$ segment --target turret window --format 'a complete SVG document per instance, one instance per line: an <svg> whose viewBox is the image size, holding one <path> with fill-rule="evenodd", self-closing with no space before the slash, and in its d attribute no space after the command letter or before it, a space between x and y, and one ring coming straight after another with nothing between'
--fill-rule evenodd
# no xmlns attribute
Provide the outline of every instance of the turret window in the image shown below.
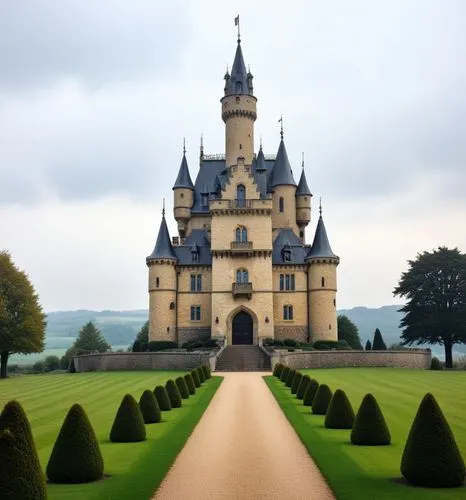
<svg viewBox="0 0 466 500"><path fill-rule="evenodd" d="M192 292L198 291L202 291L202 274L191 274L190 279L190 288Z"/></svg>
<svg viewBox="0 0 466 500"><path fill-rule="evenodd" d="M156 277L156 288L159 288L160 286L160 281L159 277Z"/></svg>
<svg viewBox="0 0 466 500"><path fill-rule="evenodd" d="M283 308L283 319L289 321L293 320L293 305L284 305Z"/></svg>
<svg viewBox="0 0 466 500"><path fill-rule="evenodd" d="M203 194L205 193L201 194L201 201L202 207L208 207L208 194Z"/></svg>
<svg viewBox="0 0 466 500"><path fill-rule="evenodd" d="M280 290L282 291L287 290L285 291L291 290L295 290L295 274L280 274Z"/></svg>
<svg viewBox="0 0 466 500"><path fill-rule="evenodd" d="M236 228L236 242L247 242L248 240L247 228L243 226L239 226L241 227Z"/></svg>
<svg viewBox="0 0 466 500"><path fill-rule="evenodd" d="M200 321L201 319L201 306L196 305L192 305L190 309L191 317L190 315L191 321Z"/></svg>
<svg viewBox="0 0 466 500"><path fill-rule="evenodd" d="M323 277L321 277L321 286L324 287L325 287L325 278Z"/></svg>
<svg viewBox="0 0 466 500"><path fill-rule="evenodd" d="M238 269L236 273L236 282L239 283L248 283L248 271L245 269Z"/></svg>
<svg viewBox="0 0 466 500"><path fill-rule="evenodd" d="M281 197L279 199L279 212L283 213L284 211L284 199L285 198Z"/></svg>

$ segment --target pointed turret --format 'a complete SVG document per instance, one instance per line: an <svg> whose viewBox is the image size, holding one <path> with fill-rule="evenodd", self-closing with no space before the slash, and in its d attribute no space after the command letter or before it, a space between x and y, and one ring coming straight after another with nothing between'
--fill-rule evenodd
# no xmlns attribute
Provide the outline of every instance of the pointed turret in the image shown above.
<svg viewBox="0 0 466 500"><path fill-rule="evenodd" d="M247 71L242 52L240 39L238 39L237 47L233 65L231 69L231 73L225 73L225 96L234 95L253 95L252 80L253 77L251 73Z"/></svg>
<svg viewBox="0 0 466 500"><path fill-rule="evenodd" d="M186 158L185 151L183 151L183 155L179 171L174 185L172 189L183 188L194 190L194 185L191 178Z"/></svg>
<svg viewBox="0 0 466 500"><path fill-rule="evenodd" d="M177 257L171 243L170 237L165 217L165 209L163 209L162 214L162 220L160 226L159 231L154 249L151 254L151 255L146 258L147 265L153 260L160 259L167 260L177 260Z"/></svg>
<svg viewBox="0 0 466 500"><path fill-rule="evenodd" d="M304 163L303 166L301 175L296 193L296 196L306 195L308 196L312 196L312 194L308 185L306 177L304 167Z"/></svg>
<svg viewBox="0 0 466 500"><path fill-rule="evenodd" d="M316 258L320 258L333 259L339 261L339 257L333 253L330 245L325 226L322 215L322 209L320 205L320 214L316 229L313 243L310 251L308 255L307 260Z"/></svg>
<svg viewBox="0 0 466 500"><path fill-rule="evenodd" d="M296 187L296 183L294 179L291 167L289 162L284 140L282 136L274 165L272 170L271 177L271 186L274 188L280 185L291 185Z"/></svg>
<svg viewBox="0 0 466 500"><path fill-rule="evenodd" d="M296 191L296 218L299 229L299 235L302 243L305 244L305 229L311 219L311 202L312 194L309 188L306 177L304 167L304 154L303 152L302 171L297 190Z"/></svg>
<svg viewBox="0 0 466 500"><path fill-rule="evenodd" d="M258 173L262 173L266 172L267 168L266 166L264 152L263 154L262 143L260 146L259 152L256 159L256 168L255 168Z"/></svg>
<svg viewBox="0 0 466 500"><path fill-rule="evenodd" d="M183 156L177 178L173 187L174 197L174 217L178 224L178 230L180 238L184 239L186 235L187 225L191 216L191 209L193 205L194 197L194 186L189 171L186 155L185 141L183 141Z"/></svg>

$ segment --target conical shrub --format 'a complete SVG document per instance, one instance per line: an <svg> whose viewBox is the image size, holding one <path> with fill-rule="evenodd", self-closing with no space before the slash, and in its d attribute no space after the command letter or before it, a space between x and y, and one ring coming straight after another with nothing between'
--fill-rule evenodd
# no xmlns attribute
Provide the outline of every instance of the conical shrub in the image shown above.
<svg viewBox="0 0 466 500"><path fill-rule="evenodd" d="M318 415L325 415L327 411L329 405L332 398L332 392L328 385L324 384L321 384L318 389L315 395L312 405L312 413Z"/></svg>
<svg viewBox="0 0 466 500"><path fill-rule="evenodd" d="M454 487L463 486L465 478L465 465L450 427L433 395L428 392L424 397L420 405L408 436L401 462L401 472L407 481L417 486L437 488Z"/></svg>
<svg viewBox="0 0 466 500"><path fill-rule="evenodd" d="M391 441L391 436L384 417L380 408L375 398L372 394L367 394L363 399L355 418L351 435L351 442L356 445L366 445L371 446L388 445Z"/></svg>
<svg viewBox="0 0 466 500"><path fill-rule="evenodd" d="M199 388L201 385L201 383L199 375L197 371L195 369L191 371L191 375L192 377L196 388Z"/></svg>
<svg viewBox="0 0 466 500"><path fill-rule="evenodd" d="M126 394L122 400L114 421L110 434L110 440L113 442L139 442L146 439L146 431L144 423L144 418L136 401L130 394Z"/></svg>
<svg viewBox="0 0 466 500"><path fill-rule="evenodd" d="M294 369L290 369L286 380L286 386L290 388L291 388L294 377L296 373L296 370Z"/></svg>
<svg viewBox="0 0 466 500"><path fill-rule="evenodd" d="M296 393L297 398L301 400L303 399L309 383L311 379L309 375L303 375L303 377L302 377Z"/></svg>
<svg viewBox="0 0 466 500"><path fill-rule="evenodd" d="M355 415L351 403L343 390L337 388L332 398L328 407L325 419L325 427L336 429L351 429L353 426Z"/></svg>
<svg viewBox="0 0 466 500"><path fill-rule="evenodd" d="M161 411L158 404L154 394L151 390L145 390L141 396L139 403L139 407L143 417L144 423L148 424L153 423L159 423L161 420Z"/></svg>
<svg viewBox="0 0 466 500"><path fill-rule="evenodd" d="M195 384L192 376L191 373L189 373L184 376L186 383L186 384L188 388L189 392L190 395L194 395L196 391Z"/></svg>
<svg viewBox="0 0 466 500"><path fill-rule="evenodd" d="M315 396L316 393L319 387L319 383L315 380L311 379L304 394L303 401L303 405L306 406L312 406Z"/></svg>
<svg viewBox="0 0 466 500"><path fill-rule="evenodd" d="M205 382L205 375L203 370L200 366L194 369L197 371L201 385Z"/></svg>
<svg viewBox="0 0 466 500"><path fill-rule="evenodd" d="M296 394L298 388L303 376L300 372L296 372L295 376L294 376L291 388L291 392L292 394Z"/></svg>
<svg viewBox="0 0 466 500"><path fill-rule="evenodd" d="M205 364L201 366L201 367L204 373L206 381L207 380L211 378L211 371L209 365Z"/></svg>
<svg viewBox="0 0 466 500"><path fill-rule="evenodd" d="M29 483L30 491L34 493L33 498L42 499L47 497L47 491L45 477L42 471L36 449L29 421L22 407L19 402L13 400L7 403L4 408L0 417L0 429L8 430L14 435L15 443L26 462L26 469L24 473ZM0 498L3 498L1 488L0 486Z"/></svg>
<svg viewBox="0 0 466 500"><path fill-rule="evenodd" d="M273 374L275 377L280 378L282 372L284 368L284 365L281 363L277 363L274 368Z"/></svg>
<svg viewBox="0 0 466 500"><path fill-rule="evenodd" d="M288 366L285 366L282 372L280 377L280 381L286 383L286 382L290 369Z"/></svg>
<svg viewBox="0 0 466 500"><path fill-rule="evenodd" d="M91 424L83 408L78 404L74 404L69 410L56 440L46 468L46 475L51 482L60 483L84 483L93 481L103 478L104 464L98 441Z"/></svg>
<svg viewBox="0 0 466 500"><path fill-rule="evenodd" d="M177 386L173 380L168 380L165 387L169 396L172 409L173 408L180 408L182 405L182 398L179 390Z"/></svg>
<svg viewBox="0 0 466 500"><path fill-rule="evenodd" d="M161 411L170 411L172 408L170 399L166 389L164 386L159 385L155 387L154 392L155 397L157 401L159 407Z"/></svg>
<svg viewBox="0 0 466 500"><path fill-rule="evenodd" d="M175 379L175 382L181 395L182 399L188 399L189 397L189 390L185 380L185 378L180 376Z"/></svg>

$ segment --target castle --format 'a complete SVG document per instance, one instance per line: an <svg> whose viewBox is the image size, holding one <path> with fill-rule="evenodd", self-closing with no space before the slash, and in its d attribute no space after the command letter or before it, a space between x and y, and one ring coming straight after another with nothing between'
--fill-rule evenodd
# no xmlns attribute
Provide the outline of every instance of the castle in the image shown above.
<svg viewBox="0 0 466 500"><path fill-rule="evenodd" d="M181 345L186 341L223 336L228 344L258 344L261 338L294 339L300 342L314 342L318 340L337 340L336 279L339 257L332 252L326 232L321 209L312 246L305 242L305 229L311 220L311 193L306 178L303 164L299 182L295 182L285 146L282 121L281 138L276 156L265 156L261 146L256 156L254 149L254 123L257 116L252 74L246 69L239 35L232 70L225 74L224 95L221 100L222 118L225 124L225 155L205 155L201 141L199 173L194 184L191 179L184 148L181 164L174 186L174 216L178 225L179 237L170 238L163 210L161 223L154 250L145 260L149 269L149 339L173 341Z"/></svg>

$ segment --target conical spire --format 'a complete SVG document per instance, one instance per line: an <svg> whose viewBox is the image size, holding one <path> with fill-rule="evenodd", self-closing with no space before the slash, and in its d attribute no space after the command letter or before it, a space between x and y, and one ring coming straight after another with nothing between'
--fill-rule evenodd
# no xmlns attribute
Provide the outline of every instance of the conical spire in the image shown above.
<svg viewBox="0 0 466 500"><path fill-rule="evenodd" d="M146 262L149 263L149 261L157 259L163 259L178 260L172 245L165 218L165 206L162 211L162 218L156 243L153 251L150 256L146 257Z"/></svg>
<svg viewBox="0 0 466 500"><path fill-rule="evenodd" d="M265 158L263 153L262 144L260 146L259 152L256 159L256 170L258 173L262 173L266 171L267 170L265 162Z"/></svg>
<svg viewBox="0 0 466 500"><path fill-rule="evenodd" d="M183 145L183 156L179 171L174 185L172 189L181 188L185 188L189 189L194 190L194 186L192 180L190 176L189 170L186 158L186 152L185 145Z"/></svg>
<svg viewBox="0 0 466 500"><path fill-rule="evenodd" d="M225 96L232 95L245 95L247 94L252 95L252 74L247 72L242 52L240 39L238 38L237 48L232 68L231 69L231 74L225 74Z"/></svg>
<svg viewBox="0 0 466 500"><path fill-rule="evenodd" d="M339 259L339 257L333 253L329 242L324 223L322 216L322 208L320 204L319 211L320 209L320 214L317 226L313 243L310 251L306 259L317 258L324 258Z"/></svg>
<svg viewBox="0 0 466 500"><path fill-rule="evenodd" d="M270 182L271 188L279 185L296 185L288 158L282 134L282 136L274 165L272 170Z"/></svg>
<svg viewBox="0 0 466 500"><path fill-rule="evenodd" d="M303 158L302 167L302 171L298 186L296 193L296 196L303 195L312 196L312 194L307 183L307 181L304 168L304 160Z"/></svg>

